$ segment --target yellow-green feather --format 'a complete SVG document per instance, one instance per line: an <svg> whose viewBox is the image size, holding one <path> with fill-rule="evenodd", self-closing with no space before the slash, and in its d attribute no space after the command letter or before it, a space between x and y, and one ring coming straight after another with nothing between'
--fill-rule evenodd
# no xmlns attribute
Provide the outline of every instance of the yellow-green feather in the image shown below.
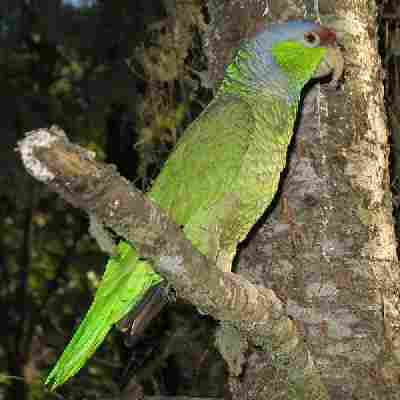
<svg viewBox="0 0 400 400"><path fill-rule="evenodd" d="M271 51L276 62L289 78L290 83L297 85L301 84L300 88L310 79L326 53L326 49L321 47L310 48L301 43L293 41L285 41L273 45Z"/></svg>

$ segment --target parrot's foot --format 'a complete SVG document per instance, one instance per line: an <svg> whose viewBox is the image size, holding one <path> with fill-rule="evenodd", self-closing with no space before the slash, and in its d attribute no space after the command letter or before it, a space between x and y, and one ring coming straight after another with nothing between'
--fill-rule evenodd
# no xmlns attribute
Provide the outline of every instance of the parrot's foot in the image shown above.
<svg viewBox="0 0 400 400"><path fill-rule="evenodd" d="M105 227L94 215L90 214L89 217L89 232L91 236L95 239L101 250L111 256L118 256L118 250L113 237L107 230Z"/></svg>

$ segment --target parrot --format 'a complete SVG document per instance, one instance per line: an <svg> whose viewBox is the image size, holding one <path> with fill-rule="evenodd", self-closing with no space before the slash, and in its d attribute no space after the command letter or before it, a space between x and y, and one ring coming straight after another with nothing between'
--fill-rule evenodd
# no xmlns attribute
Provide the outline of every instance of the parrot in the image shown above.
<svg viewBox="0 0 400 400"><path fill-rule="evenodd" d="M225 272L230 272L238 244L244 240L250 230L271 203L277 191L281 173L285 167L288 147L292 137L302 89L309 80L330 75L335 85L342 74L343 58L337 45L335 32L315 22L302 20L282 23L257 25L256 32L240 44L232 60L225 68L223 78L214 98L198 117L187 128L146 195L183 229L184 234L192 243L194 248L203 254L218 268ZM123 240L116 246L117 251L109 260L91 306L70 342L47 378L46 383L53 390L79 371L100 344L114 325L120 323L135 310L133 321L131 317L129 330L143 329L143 312L149 313L149 304L156 307L166 282L152 268L151 263L141 258L133 244ZM157 309L162 307L161 299Z"/></svg>

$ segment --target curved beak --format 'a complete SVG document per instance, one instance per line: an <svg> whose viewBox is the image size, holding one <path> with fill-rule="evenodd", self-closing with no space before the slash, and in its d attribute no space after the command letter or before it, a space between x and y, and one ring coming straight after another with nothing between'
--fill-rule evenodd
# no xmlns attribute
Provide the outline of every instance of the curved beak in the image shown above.
<svg viewBox="0 0 400 400"><path fill-rule="evenodd" d="M315 32L319 37L321 46L325 47L326 51L325 56L318 67L313 76L315 78L320 78L332 74L332 78L331 85L337 86L339 80L343 73L344 67L344 59L341 51L338 46L337 48L336 33L332 30L324 26L320 26Z"/></svg>
<svg viewBox="0 0 400 400"><path fill-rule="evenodd" d="M332 73L332 79L330 84L336 87L338 84L338 82L342 75L344 70L344 59L341 50L336 46L331 47L327 47L325 56L318 67L313 76L314 78L318 78L326 76Z"/></svg>

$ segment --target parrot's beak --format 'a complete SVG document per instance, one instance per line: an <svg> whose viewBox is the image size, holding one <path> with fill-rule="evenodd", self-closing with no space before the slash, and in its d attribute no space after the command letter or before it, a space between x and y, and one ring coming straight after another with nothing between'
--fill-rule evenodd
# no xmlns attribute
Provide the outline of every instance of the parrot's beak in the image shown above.
<svg viewBox="0 0 400 400"><path fill-rule="evenodd" d="M320 78L332 74L332 78L331 85L336 86L343 73L344 67L344 59L341 50L335 45L326 47L326 53L323 59L314 74L312 78Z"/></svg>
<svg viewBox="0 0 400 400"><path fill-rule="evenodd" d="M335 31L330 28L326 26L319 26L319 28L315 29L314 33L318 35L321 47L325 47L326 53L323 59L314 74L312 78L319 78L327 76L332 74L332 78L331 85L336 86L343 73L344 67L344 59L342 53L340 49L337 45L337 36Z"/></svg>

